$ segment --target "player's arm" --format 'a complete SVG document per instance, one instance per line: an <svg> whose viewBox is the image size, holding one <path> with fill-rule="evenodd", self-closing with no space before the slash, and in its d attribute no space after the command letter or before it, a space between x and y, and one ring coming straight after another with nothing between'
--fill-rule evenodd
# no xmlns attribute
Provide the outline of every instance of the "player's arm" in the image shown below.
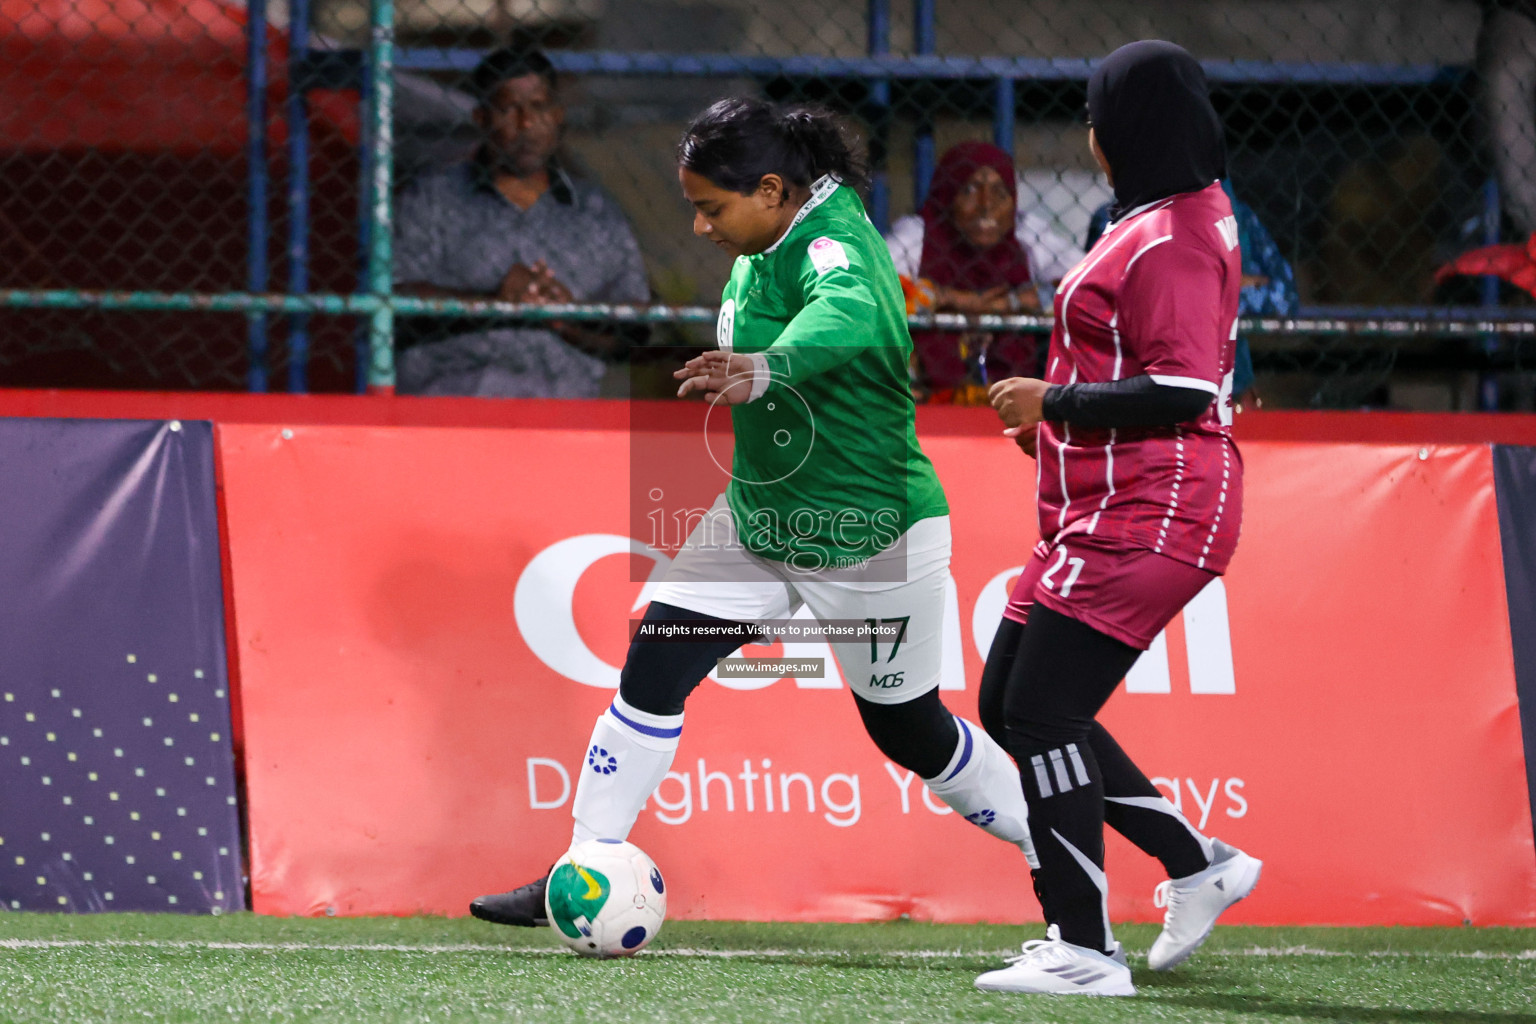
<svg viewBox="0 0 1536 1024"><path fill-rule="evenodd" d="M1145 372L1112 382L1053 385L1027 377L1000 381L988 391L991 401L1013 437L1044 419L1089 428L1104 428L1172 425L1198 418L1220 392L1225 265L1217 255L1199 245L1170 242L1152 245L1135 260L1117 295L1120 337L1128 359Z"/></svg>
<svg viewBox="0 0 1536 1024"><path fill-rule="evenodd" d="M1172 425L1197 418L1211 402L1213 394L1205 389L1159 383L1150 375L1144 374L1112 382L1053 385L1035 378L1012 378L995 383L989 390L989 400L1007 427L1006 434L1017 438L1045 419L1090 428Z"/></svg>
<svg viewBox="0 0 1536 1024"><path fill-rule="evenodd" d="M876 343L874 329L878 306L867 268L862 265L861 256L851 245L823 236L805 246L794 282L788 283L788 289L797 290L803 305L776 340L755 359L760 371L768 371L767 388L793 386L836 368Z"/></svg>
<svg viewBox="0 0 1536 1024"><path fill-rule="evenodd" d="M1120 336L1128 362L1144 371L1140 376L1106 385L1074 385L1085 393L1057 396L1055 403L1063 414L1106 414L1110 417L1084 426L1140 426L1169 425L1197 418L1222 391L1224 350L1235 322L1236 309L1227 309L1225 284L1230 269L1221 255L1196 240L1179 238L1147 249L1131 264L1117 295ZM1109 392L1103 396L1092 393L1095 388Z"/></svg>
<svg viewBox="0 0 1536 1024"><path fill-rule="evenodd" d="M1112 382L1051 385L1042 398L1042 418L1088 428L1100 428L1173 425L1198 418L1215 398L1212 392L1201 388L1160 383L1148 373Z"/></svg>
<svg viewBox="0 0 1536 1024"><path fill-rule="evenodd" d="M872 325L878 311L877 299L857 252L839 241L823 236L806 246L789 289L802 306L772 345L761 352L748 355L720 351L704 352L690 360L673 376L683 381L678 396L700 391L708 401L738 404L757 400L775 388L795 385L836 368L878 342Z"/></svg>

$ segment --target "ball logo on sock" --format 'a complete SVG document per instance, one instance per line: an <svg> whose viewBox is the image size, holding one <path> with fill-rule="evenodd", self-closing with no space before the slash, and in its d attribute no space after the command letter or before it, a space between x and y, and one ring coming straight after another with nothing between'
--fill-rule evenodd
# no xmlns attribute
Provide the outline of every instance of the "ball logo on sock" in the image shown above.
<svg viewBox="0 0 1536 1024"><path fill-rule="evenodd" d="M990 825L996 820L996 813L990 809L984 809L965 816L965 820L982 827Z"/></svg>
<svg viewBox="0 0 1536 1024"><path fill-rule="evenodd" d="M604 749L594 744L588 752L587 761L594 772L606 775L614 773L618 766L617 760Z"/></svg>

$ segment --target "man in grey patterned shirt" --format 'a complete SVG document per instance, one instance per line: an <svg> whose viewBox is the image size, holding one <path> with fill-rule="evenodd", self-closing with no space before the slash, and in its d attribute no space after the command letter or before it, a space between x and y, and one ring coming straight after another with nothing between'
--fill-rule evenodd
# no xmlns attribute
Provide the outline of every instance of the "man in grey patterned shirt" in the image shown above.
<svg viewBox="0 0 1536 1024"><path fill-rule="evenodd" d="M397 199L394 276L398 293L426 297L494 298L519 303L597 302L646 303L650 296L642 260L630 226L612 198L595 185L572 180L554 159L564 122L552 65L538 50L506 48L491 53L473 70L469 85L478 102L473 116L484 140L472 161L417 178ZM609 357L620 355L625 339L620 331L591 324L559 323L543 328L465 323L469 331L405 349L398 360L398 391L408 394L502 397L596 397Z"/></svg>

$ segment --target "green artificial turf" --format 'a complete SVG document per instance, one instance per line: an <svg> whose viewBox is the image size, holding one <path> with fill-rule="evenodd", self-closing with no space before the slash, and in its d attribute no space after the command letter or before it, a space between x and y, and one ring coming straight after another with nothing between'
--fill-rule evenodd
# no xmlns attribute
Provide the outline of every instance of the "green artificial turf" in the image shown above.
<svg viewBox="0 0 1536 1024"><path fill-rule="evenodd" d="M1153 926L1120 926L1140 992L1135 998L1030 997L977 993L971 980L1039 928L915 924L825 925L671 922L652 948L633 960L590 962L565 952L548 932L501 928L466 919L279 919L242 915L208 918L178 916L0 914L0 1022L90 1022L381 1021L764 1022L974 1021L1125 1022L1420 1022L1424 1024L1536 1024L1536 929L1220 928L1194 960L1169 975L1147 971L1142 955L1157 931Z"/></svg>

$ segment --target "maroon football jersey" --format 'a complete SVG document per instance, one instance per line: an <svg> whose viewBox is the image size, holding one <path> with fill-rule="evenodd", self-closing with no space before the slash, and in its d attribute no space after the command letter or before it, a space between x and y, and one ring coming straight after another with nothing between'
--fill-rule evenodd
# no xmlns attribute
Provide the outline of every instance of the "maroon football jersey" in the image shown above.
<svg viewBox="0 0 1536 1024"><path fill-rule="evenodd" d="M1081 263L1062 280L1055 296L1055 324L1048 357L1047 381L1054 384L1107 382L1149 373L1157 382L1207 390L1215 399L1198 418L1172 427L1088 429L1050 420L1040 425L1038 439L1040 535L1052 543L1083 532L1103 541L1147 549L1217 573L1224 571L1236 546L1241 518L1241 459L1231 435L1231 397L1241 268L1237 226L1230 203L1218 183L1197 192L1181 194L1134 211L1109 228Z"/></svg>

